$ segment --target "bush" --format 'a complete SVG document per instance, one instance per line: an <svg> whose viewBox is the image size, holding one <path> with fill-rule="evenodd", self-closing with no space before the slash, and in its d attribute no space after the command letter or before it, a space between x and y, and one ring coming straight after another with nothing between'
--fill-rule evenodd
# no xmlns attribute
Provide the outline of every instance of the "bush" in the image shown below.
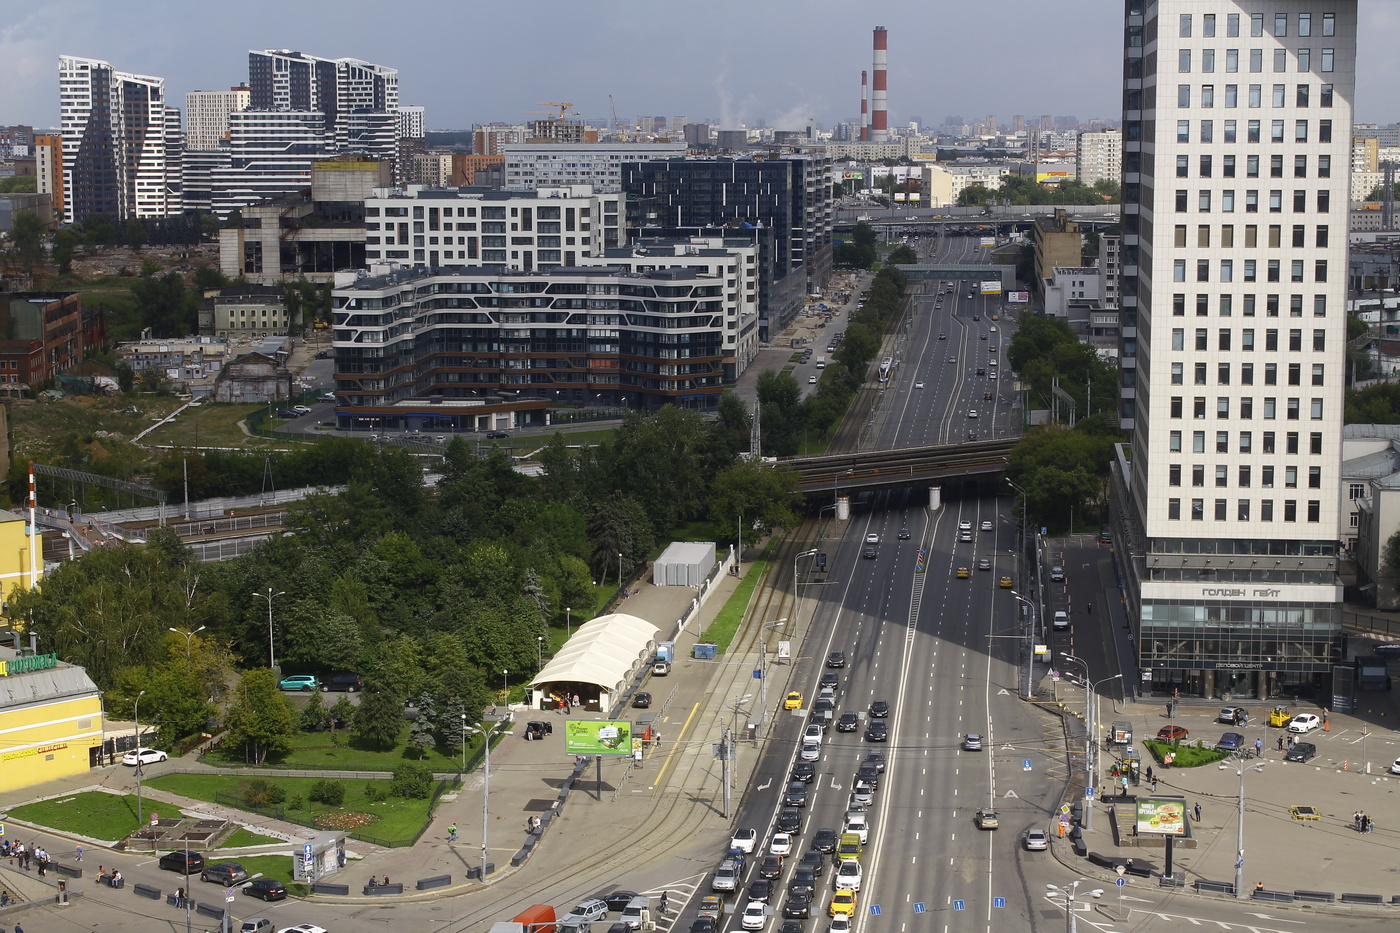
<svg viewBox="0 0 1400 933"><path fill-rule="evenodd" d="M395 796L413 799L423 799L430 796L432 783L432 771L424 765L406 762L396 768L390 786L389 793Z"/></svg>
<svg viewBox="0 0 1400 933"><path fill-rule="evenodd" d="M1198 739L1195 746L1174 744L1147 739L1143 744L1160 764L1167 753L1174 754L1173 768L1187 768L1213 764L1231 756L1229 752L1212 748L1205 748Z"/></svg>
<svg viewBox="0 0 1400 933"><path fill-rule="evenodd" d="M281 804L285 801L287 794L284 787L264 779L253 779L245 785L242 795L245 801L252 807L267 807Z"/></svg>
<svg viewBox="0 0 1400 933"><path fill-rule="evenodd" d="M345 787L343 782L335 780L323 779L315 782L312 786L309 796L310 800L323 803L329 806L338 806L343 802L345 795Z"/></svg>
<svg viewBox="0 0 1400 933"><path fill-rule="evenodd" d="M371 781L367 783L365 790L365 797L371 803L379 803L385 800L387 795L380 781Z"/></svg>
<svg viewBox="0 0 1400 933"><path fill-rule="evenodd" d="M304 798L300 795L294 795L287 800L287 808L293 810L299 810L304 809L306 805Z"/></svg>

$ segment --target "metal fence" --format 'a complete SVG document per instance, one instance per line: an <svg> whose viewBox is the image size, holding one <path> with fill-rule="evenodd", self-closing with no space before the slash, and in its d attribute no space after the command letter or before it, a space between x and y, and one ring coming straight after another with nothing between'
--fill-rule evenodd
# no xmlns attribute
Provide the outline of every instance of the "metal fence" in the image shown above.
<svg viewBox="0 0 1400 933"><path fill-rule="evenodd" d="M1343 611L1342 616L1343 628L1365 631L1374 634L1400 637L1400 619L1373 616Z"/></svg>

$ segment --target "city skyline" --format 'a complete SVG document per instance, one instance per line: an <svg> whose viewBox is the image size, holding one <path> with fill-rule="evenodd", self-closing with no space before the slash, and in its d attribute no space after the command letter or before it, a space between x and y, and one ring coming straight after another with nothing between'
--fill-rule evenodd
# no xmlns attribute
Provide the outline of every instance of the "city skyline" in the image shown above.
<svg viewBox="0 0 1400 933"><path fill-rule="evenodd" d="M860 71L871 69L871 33L878 24L889 28L889 95L891 127L905 126L915 116L934 126L956 112L975 124L991 113L1008 125L1013 115L1077 115L1082 121L1119 116L1121 9L1102 0L1066 0L1049 22L1023 0L941 9L927 3L883 2L863 8L857 21L846 6L825 0L781 0L761 5L709 0L703 20L677 12L658 16L655 6L629 0L555 9L538 3L538 15L521 24L518 9L482 4L480 10L429 0L398 5L403 27L386 29L380 11L368 4L338 3L331 18L317 2L289 7L258 0L240 6L240 17L221 17L206 47L190 41L208 16L191 25L188 5L162 0L144 4L139 18L87 0L69 0L26 11L0 31L0 51L7 63L7 96L0 122L58 126L57 60L61 54L103 59L122 71L163 77L170 102L182 108L186 91L222 90L246 80L249 49L287 48L330 58L353 57L399 69L401 102L425 106L430 129L468 129L473 123L526 121L547 100L571 100L581 119L610 121L610 93L623 124L645 115L718 120L720 124L798 128L810 119L827 127L859 117ZM1400 82L1400 64L1381 50L1400 35L1400 4L1362 4L1356 119L1383 124L1400 120L1400 103L1392 103L1386 89ZM434 56L421 38L446 20L463 20L462 35ZM1073 63L1078 70L1055 71L1059 62Z"/></svg>

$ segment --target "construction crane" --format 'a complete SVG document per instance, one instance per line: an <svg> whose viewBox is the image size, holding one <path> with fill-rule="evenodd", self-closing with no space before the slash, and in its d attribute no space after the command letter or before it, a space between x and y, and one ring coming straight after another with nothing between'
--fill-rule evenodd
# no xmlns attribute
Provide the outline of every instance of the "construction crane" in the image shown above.
<svg viewBox="0 0 1400 933"><path fill-rule="evenodd" d="M537 102L537 106L545 106L557 108L557 113L550 111L521 111L525 113L547 116L561 122L568 116L578 116L578 113L572 111L573 102L544 101L546 102Z"/></svg>
<svg viewBox="0 0 1400 933"><path fill-rule="evenodd" d="M618 121L614 98L612 94L609 94L609 100L611 111L612 120L611 131L613 136L617 137Z"/></svg>

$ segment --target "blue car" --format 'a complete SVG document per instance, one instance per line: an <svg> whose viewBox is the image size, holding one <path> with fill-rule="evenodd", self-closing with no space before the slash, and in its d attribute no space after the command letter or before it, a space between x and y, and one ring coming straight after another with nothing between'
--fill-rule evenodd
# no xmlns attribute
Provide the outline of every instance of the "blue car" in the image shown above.
<svg viewBox="0 0 1400 933"><path fill-rule="evenodd" d="M284 691L295 691L310 692L319 688L319 680L315 675L305 674L297 674L283 678L279 683L280 689Z"/></svg>
<svg viewBox="0 0 1400 933"><path fill-rule="evenodd" d="M1243 747L1245 742L1245 738L1242 734L1234 732L1225 732L1216 745L1216 749L1231 751L1237 750Z"/></svg>

